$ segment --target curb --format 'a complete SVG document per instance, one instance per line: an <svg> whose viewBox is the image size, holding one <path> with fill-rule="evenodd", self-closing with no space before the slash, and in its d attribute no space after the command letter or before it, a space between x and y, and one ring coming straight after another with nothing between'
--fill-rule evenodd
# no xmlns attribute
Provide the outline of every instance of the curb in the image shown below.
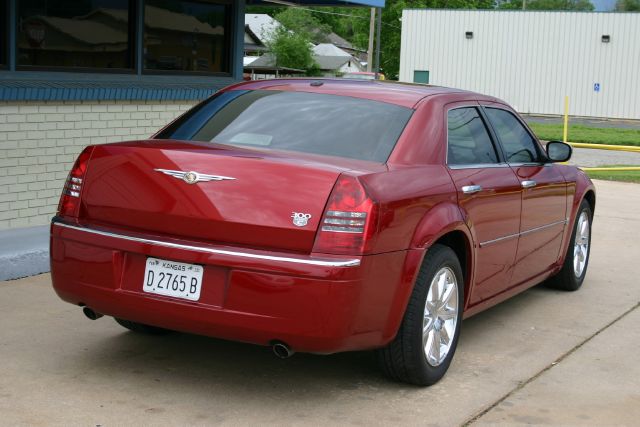
<svg viewBox="0 0 640 427"><path fill-rule="evenodd" d="M50 271L49 258L49 226L39 226L26 228L4 230L0 230L0 281L17 279L43 273Z"/></svg>

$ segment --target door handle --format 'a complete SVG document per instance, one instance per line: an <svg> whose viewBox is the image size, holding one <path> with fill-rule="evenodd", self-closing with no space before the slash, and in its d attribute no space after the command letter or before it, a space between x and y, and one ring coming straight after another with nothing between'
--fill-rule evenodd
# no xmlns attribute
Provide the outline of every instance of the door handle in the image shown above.
<svg viewBox="0 0 640 427"><path fill-rule="evenodd" d="M521 182L522 189L523 188L532 188L536 186L537 185L536 181L532 180L525 180Z"/></svg>
<svg viewBox="0 0 640 427"><path fill-rule="evenodd" d="M465 194L473 194L482 191L482 187L479 185L469 185L467 186L463 186L462 188L462 192Z"/></svg>

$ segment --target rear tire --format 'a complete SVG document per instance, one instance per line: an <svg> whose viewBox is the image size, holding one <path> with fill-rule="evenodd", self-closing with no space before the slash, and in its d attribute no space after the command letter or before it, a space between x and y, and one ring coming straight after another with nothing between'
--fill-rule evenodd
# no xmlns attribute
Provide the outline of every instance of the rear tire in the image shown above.
<svg viewBox="0 0 640 427"><path fill-rule="evenodd" d="M428 250L419 273L402 322L395 339L386 347L377 351L378 361L385 374L394 380L422 386L432 385L441 379L448 369L456 349L461 326L464 296L464 284L462 270L455 252L447 246L436 244Z"/></svg>
<svg viewBox="0 0 640 427"><path fill-rule="evenodd" d="M581 287L586 275L591 247L591 227L593 215L590 204L584 199L579 207L574 226L562 269L555 275L547 280L546 285L552 288L568 291L576 291Z"/></svg>
<svg viewBox="0 0 640 427"><path fill-rule="evenodd" d="M151 335L164 335L170 333L171 331L166 329L135 322L117 318L113 318L116 322L125 328L137 333L141 333Z"/></svg>

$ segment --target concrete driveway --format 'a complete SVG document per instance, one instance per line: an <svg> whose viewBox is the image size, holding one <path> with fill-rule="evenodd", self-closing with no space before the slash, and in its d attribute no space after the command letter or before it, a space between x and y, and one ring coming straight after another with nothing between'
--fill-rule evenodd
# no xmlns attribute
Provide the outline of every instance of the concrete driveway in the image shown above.
<svg viewBox="0 0 640 427"><path fill-rule="evenodd" d="M0 425L264 425L427 425L494 424L637 425L640 414L640 283L635 267L640 257L640 185L597 182L598 194L591 263L584 287L574 294L537 287L464 322L460 346L447 377L432 388L419 388L389 382L379 374L370 352L319 356L299 354L288 360L278 360L265 348L182 334L159 337L142 336L127 332L107 317L93 322L85 319L79 308L60 302L51 289L48 274L0 284Z"/></svg>

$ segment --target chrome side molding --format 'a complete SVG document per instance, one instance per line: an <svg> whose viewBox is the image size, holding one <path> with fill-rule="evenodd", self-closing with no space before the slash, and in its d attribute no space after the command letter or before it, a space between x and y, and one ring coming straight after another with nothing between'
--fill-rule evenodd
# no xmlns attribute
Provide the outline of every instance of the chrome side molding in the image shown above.
<svg viewBox="0 0 640 427"><path fill-rule="evenodd" d="M479 245L481 248L498 242L513 238L516 238L520 236L520 233L516 233L514 234L506 235L501 237L483 242L482 241Z"/></svg>
<svg viewBox="0 0 640 427"><path fill-rule="evenodd" d="M566 219L562 220L540 226L517 233L508 235L494 239L479 243L480 247L484 247L489 245L495 243L512 238L523 236L534 232L541 231L554 226L561 225L566 225L569 221Z"/></svg>
<svg viewBox="0 0 640 427"><path fill-rule="evenodd" d="M361 260L356 258L351 259L336 261L328 259L304 259L280 256L264 255L246 252L212 248L200 246L188 245L150 239L141 238L122 234L104 231L86 227L71 225L54 221L52 225L58 227L66 228L91 234L114 238L129 241L177 249L181 249L210 254L223 255L236 257L298 264L319 266L326 267L351 267L360 266Z"/></svg>

